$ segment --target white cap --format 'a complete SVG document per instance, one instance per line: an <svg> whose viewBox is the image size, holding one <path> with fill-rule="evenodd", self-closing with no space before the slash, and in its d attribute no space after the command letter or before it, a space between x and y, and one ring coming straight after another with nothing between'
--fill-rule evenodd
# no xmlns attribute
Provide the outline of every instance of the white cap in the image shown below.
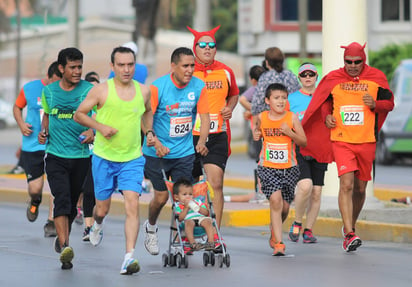
<svg viewBox="0 0 412 287"><path fill-rule="evenodd" d="M138 49L138 47L136 43L131 41L129 42L128 42L122 45L122 47L126 47L131 49L135 54L136 55L137 55Z"/></svg>

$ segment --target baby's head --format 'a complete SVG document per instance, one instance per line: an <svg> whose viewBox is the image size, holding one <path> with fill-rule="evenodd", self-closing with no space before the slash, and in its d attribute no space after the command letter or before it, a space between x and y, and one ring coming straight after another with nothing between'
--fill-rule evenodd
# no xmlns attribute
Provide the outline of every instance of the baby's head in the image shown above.
<svg viewBox="0 0 412 287"><path fill-rule="evenodd" d="M193 195L193 189L192 182L186 178L180 178L174 183L173 188L173 196L175 201L184 202L192 199Z"/></svg>

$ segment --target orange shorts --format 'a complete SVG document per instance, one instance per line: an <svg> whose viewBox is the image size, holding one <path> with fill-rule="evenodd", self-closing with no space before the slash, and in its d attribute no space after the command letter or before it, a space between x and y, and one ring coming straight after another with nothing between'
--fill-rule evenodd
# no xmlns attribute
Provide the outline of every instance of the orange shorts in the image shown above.
<svg viewBox="0 0 412 287"><path fill-rule="evenodd" d="M372 168L375 157L376 143L351 144L351 143L340 142L334 141L336 142L332 142L332 147L334 156L338 171L338 176L342 175L349 172L355 172L355 176L360 180L364 181L368 181L372 179L371 176Z"/></svg>

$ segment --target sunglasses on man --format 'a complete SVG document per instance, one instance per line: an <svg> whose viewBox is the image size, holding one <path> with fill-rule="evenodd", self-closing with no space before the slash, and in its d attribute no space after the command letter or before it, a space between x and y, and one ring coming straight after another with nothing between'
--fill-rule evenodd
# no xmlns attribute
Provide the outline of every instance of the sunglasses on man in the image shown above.
<svg viewBox="0 0 412 287"><path fill-rule="evenodd" d="M317 74L312 71L305 71L301 73L298 75L302 78L311 77L309 78L314 77L317 76L315 75Z"/></svg>
<svg viewBox="0 0 412 287"><path fill-rule="evenodd" d="M196 45L200 47L202 49L206 48L206 46L209 46L210 49L214 49L216 47L216 43L214 42L198 42Z"/></svg>
<svg viewBox="0 0 412 287"><path fill-rule="evenodd" d="M362 63L364 61L362 60L357 60L351 61L353 60L346 60L345 58L345 63L350 65L354 63L356 65L358 65Z"/></svg>

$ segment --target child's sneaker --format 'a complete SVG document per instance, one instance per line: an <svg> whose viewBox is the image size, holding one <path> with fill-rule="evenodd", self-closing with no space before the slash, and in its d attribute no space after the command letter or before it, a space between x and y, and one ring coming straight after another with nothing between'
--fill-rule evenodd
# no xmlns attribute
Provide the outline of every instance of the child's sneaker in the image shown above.
<svg viewBox="0 0 412 287"><path fill-rule="evenodd" d="M89 235L89 240L92 245L95 246L99 245L101 243L103 236L103 230L102 226L99 228L96 227L96 223L91 227Z"/></svg>
<svg viewBox="0 0 412 287"><path fill-rule="evenodd" d="M90 227L86 227L84 230L82 238L82 241L90 241L90 233L91 227L89 226Z"/></svg>
<svg viewBox="0 0 412 287"><path fill-rule="evenodd" d="M274 233L272 229L272 227L270 224L269 228L270 226L271 237L270 235L269 242L269 246L273 249L275 248L276 240L275 242L275 237Z"/></svg>
<svg viewBox="0 0 412 287"><path fill-rule="evenodd" d="M361 246L362 242L360 238L353 232L348 232L350 233L347 233L343 242L343 249L347 252L356 251L357 248Z"/></svg>
<svg viewBox="0 0 412 287"><path fill-rule="evenodd" d="M304 229L304 231L302 235L303 239L303 243L316 243L317 241L317 239L314 235L313 237L312 229L306 229L308 228Z"/></svg>
<svg viewBox="0 0 412 287"><path fill-rule="evenodd" d="M302 227L301 223L296 223L298 222L294 221L290 228L289 235L289 239L294 242L298 242L301 229L302 229Z"/></svg>
<svg viewBox="0 0 412 287"><path fill-rule="evenodd" d="M120 274L125 275L130 275L134 273L136 273L140 271L140 267L138 262L136 259L130 258L129 259L125 259L122 265L120 272Z"/></svg>
<svg viewBox="0 0 412 287"><path fill-rule="evenodd" d="M281 240L281 242L274 244L274 247L273 256L284 256L285 254L285 245Z"/></svg>

